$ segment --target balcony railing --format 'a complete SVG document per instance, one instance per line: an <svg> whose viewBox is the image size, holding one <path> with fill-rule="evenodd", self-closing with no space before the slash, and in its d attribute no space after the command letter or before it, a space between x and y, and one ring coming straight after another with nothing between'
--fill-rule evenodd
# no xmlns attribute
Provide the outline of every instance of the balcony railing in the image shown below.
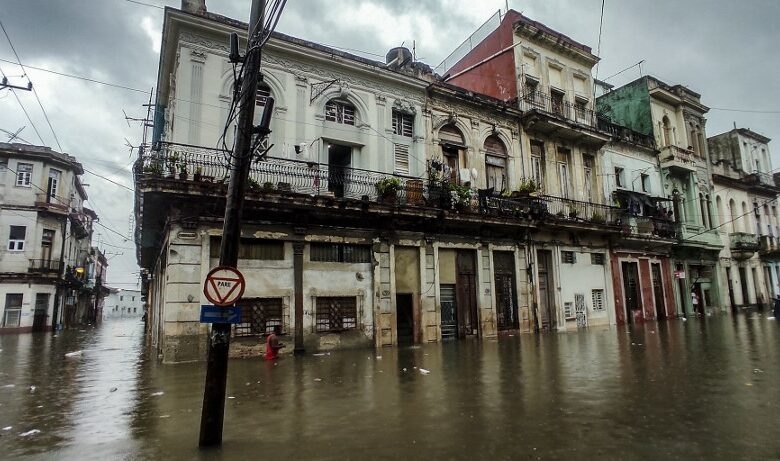
<svg viewBox="0 0 780 461"><path fill-rule="evenodd" d="M758 251L760 248L760 243L757 235L751 233L739 232L729 234L730 240L730 246L731 250L746 251Z"/></svg>
<svg viewBox="0 0 780 461"><path fill-rule="evenodd" d="M625 127L613 123L606 119L601 117L596 117L597 128L601 131L606 133L614 137L639 145L651 148L655 148L655 140L653 136L642 134Z"/></svg>
<svg viewBox="0 0 780 461"><path fill-rule="evenodd" d="M59 274L62 268L62 262L58 260L34 259L30 259L29 262L28 272L31 273Z"/></svg>
<svg viewBox="0 0 780 461"><path fill-rule="evenodd" d="M619 226L620 208L559 197L516 193L511 197L500 196L491 190L477 190L422 178L309 162L271 157L263 161L254 162L250 168L248 194L289 193L311 196L325 196L375 202L386 205L436 208L466 213L527 220L549 220L565 223L585 223L593 225ZM222 183L227 179L228 167L224 152L182 145L164 144L159 151L145 153L136 165L136 174L143 178L157 178L180 183Z"/></svg>
<svg viewBox="0 0 780 461"><path fill-rule="evenodd" d="M761 254L768 255L774 255L780 253L780 241L773 236L769 235L762 235L759 239L759 243L760 247L759 250Z"/></svg>
<svg viewBox="0 0 780 461"><path fill-rule="evenodd" d="M562 117L574 122L589 126L595 126L595 115L593 111L577 104L573 104L565 100L563 96L559 97L538 90L524 94L521 100L521 109L525 111L535 110L533 109L541 110L554 115Z"/></svg>
<svg viewBox="0 0 780 461"><path fill-rule="evenodd" d="M54 195L50 195L46 193L36 193L35 205L36 207L59 213L67 213L69 209L68 201L60 197Z"/></svg>
<svg viewBox="0 0 780 461"><path fill-rule="evenodd" d="M764 173L757 171L755 171L745 176L745 180L748 184L757 185L761 185L765 186L776 187L773 175L768 173Z"/></svg>
<svg viewBox="0 0 780 461"><path fill-rule="evenodd" d="M619 224L624 235L629 235L643 237L655 237L673 239L678 236L678 224L667 218L662 218L643 216L634 216L624 212L619 222Z"/></svg>

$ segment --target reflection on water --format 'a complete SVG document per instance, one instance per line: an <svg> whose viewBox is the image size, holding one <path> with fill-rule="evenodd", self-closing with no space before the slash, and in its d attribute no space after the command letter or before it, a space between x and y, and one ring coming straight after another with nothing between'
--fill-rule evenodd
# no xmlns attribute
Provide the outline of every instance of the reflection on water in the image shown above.
<svg viewBox="0 0 780 461"><path fill-rule="evenodd" d="M755 315L652 324L633 329L603 329L579 333L513 337L410 348L350 351L280 360L276 365L255 359L230 361L223 449L199 452L197 444L204 374L203 364L160 365L144 355L142 325L136 321L115 320L93 330L0 337L0 451L5 459L251 459L266 456L283 459L444 458L577 458L594 455L610 458L780 458L778 415L780 411L780 325Z"/></svg>

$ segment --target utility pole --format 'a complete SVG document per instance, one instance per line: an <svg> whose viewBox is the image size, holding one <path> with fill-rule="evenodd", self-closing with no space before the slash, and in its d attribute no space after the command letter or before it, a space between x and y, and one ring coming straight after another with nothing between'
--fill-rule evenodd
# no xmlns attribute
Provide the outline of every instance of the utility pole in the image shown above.
<svg viewBox="0 0 780 461"><path fill-rule="evenodd" d="M228 188L220 252L220 266L237 267L241 228L240 226L244 197L244 193L251 162L252 139L254 131L253 121L257 86L261 60L261 39L264 32L264 22L265 0L253 0L248 28L247 54L244 58L238 116L236 141L230 163L231 167ZM220 446L222 441L230 330L230 323L213 323L209 340L207 366L202 412L199 443L200 447ZM266 104L261 129L266 128L273 106L272 100Z"/></svg>

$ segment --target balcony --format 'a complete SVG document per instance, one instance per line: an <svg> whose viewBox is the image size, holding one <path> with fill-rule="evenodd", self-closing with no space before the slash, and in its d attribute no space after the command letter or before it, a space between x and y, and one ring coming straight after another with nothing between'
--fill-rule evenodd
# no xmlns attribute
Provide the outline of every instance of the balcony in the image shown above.
<svg viewBox="0 0 780 461"><path fill-rule="evenodd" d="M648 148L655 149L655 138L651 135L647 135L637 132L625 127L613 123L606 119L598 116L596 119L598 129L603 132L608 134L614 138Z"/></svg>
<svg viewBox="0 0 780 461"><path fill-rule="evenodd" d="M766 235L762 235L759 239L759 246L760 244L759 252L761 256L771 257L775 257L780 256L780 239L773 236Z"/></svg>
<svg viewBox="0 0 780 461"><path fill-rule="evenodd" d="M758 236L754 234L742 232L729 233L731 254L734 259L741 260L749 259L751 257L761 248Z"/></svg>
<svg viewBox="0 0 780 461"><path fill-rule="evenodd" d="M252 209L273 209L279 217L287 212L289 221L300 220L302 211L315 213L321 217L328 213L341 225L345 225L352 212L356 226L366 226L367 213L371 212L378 216L404 217L408 226L423 226L428 220L454 222L484 228L491 227L497 232L508 232L516 226L533 226L540 222L567 227L583 225L601 227L617 232L618 208L605 205L550 196L515 193L507 197L490 190L478 190L435 179L396 175L354 168L277 158L251 163L247 190L245 213L253 213ZM160 193L221 198L225 196L227 167L221 151L165 143L158 152L146 152L134 167L139 193L153 193L144 202L144 207L163 206L166 201L158 198ZM149 212L148 220L158 219Z"/></svg>
<svg viewBox="0 0 780 461"><path fill-rule="evenodd" d="M693 151L670 145L662 148L660 155L661 168L666 168L680 171L684 173L695 172L697 168L697 162L702 161Z"/></svg>
<svg viewBox="0 0 780 461"><path fill-rule="evenodd" d="M540 91L533 91L522 96L520 100L520 107L523 112L522 121L526 129L574 141L602 144L609 138L596 129L596 117L594 112L582 105L569 103L563 96L559 97Z"/></svg>
<svg viewBox="0 0 780 461"><path fill-rule="evenodd" d="M745 175L744 182L753 188L771 194L776 194L780 192L780 187L778 187L772 174L759 172L760 171L756 171Z"/></svg>
<svg viewBox="0 0 780 461"><path fill-rule="evenodd" d="M68 202L64 199L60 197L50 195L46 193L36 193L36 197L34 205L41 211L49 212L57 214L66 215L68 214L70 208Z"/></svg>
<svg viewBox="0 0 780 461"><path fill-rule="evenodd" d="M60 273L62 268L62 262L58 260L30 259L29 262L28 273L43 274L49 274L56 275Z"/></svg>
<svg viewBox="0 0 780 461"><path fill-rule="evenodd" d="M667 218L662 218L643 216L636 216L627 214L623 214L618 223L621 229L621 233L627 237L652 238L676 239L678 235L678 227L677 223Z"/></svg>

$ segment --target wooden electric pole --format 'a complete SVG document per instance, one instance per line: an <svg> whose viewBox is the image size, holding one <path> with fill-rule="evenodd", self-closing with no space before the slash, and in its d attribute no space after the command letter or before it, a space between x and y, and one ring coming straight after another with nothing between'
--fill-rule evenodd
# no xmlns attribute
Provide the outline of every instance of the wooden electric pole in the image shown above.
<svg viewBox="0 0 780 461"><path fill-rule="evenodd" d="M241 227L241 220L245 188L251 162L252 139L255 131L253 123L256 93L261 61L261 41L264 31L264 20L265 0L253 0L249 22L247 50L243 65L238 114L236 142L231 156L228 188L220 252L220 266L237 267ZM207 367L201 421L199 444L201 447L220 446L222 441L230 333L230 323L213 323L209 339ZM273 103L270 101L265 105L264 122L269 118Z"/></svg>

